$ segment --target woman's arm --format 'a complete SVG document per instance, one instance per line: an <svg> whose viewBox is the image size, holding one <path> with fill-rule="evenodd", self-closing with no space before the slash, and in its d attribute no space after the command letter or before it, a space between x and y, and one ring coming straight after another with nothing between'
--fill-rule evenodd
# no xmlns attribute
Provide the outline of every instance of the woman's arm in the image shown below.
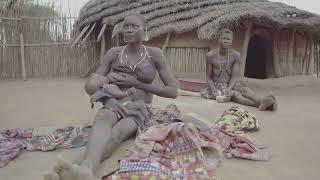
<svg viewBox="0 0 320 180"><path fill-rule="evenodd" d="M160 77L164 85L164 86L143 83L141 82L136 84L135 87L151 93L162 97L172 98L176 98L178 94L177 89L176 81L175 80L169 66L166 61L165 57L161 49L157 48L152 48L151 56L152 60L154 60Z"/></svg>
<svg viewBox="0 0 320 180"><path fill-rule="evenodd" d="M212 52L209 52L206 57L206 77L208 84L208 88L213 92L211 93L215 93L217 90L214 83L213 78L214 75L213 70L212 60L213 58Z"/></svg>

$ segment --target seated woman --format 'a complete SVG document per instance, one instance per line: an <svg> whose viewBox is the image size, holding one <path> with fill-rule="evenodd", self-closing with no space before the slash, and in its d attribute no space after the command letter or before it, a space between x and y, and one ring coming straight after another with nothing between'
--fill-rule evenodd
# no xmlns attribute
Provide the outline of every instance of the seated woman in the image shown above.
<svg viewBox="0 0 320 180"><path fill-rule="evenodd" d="M277 110L277 101L275 97L271 94L262 98L257 96L252 90L245 86L239 83L240 59L240 53L230 48L232 44L233 38L233 32L228 29L223 29L220 34L219 39L219 48L211 51L207 54L206 65L207 73L208 88L205 89L200 93L203 98L210 99L215 99L216 101L221 103L231 101L244 105L256 107L263 111L266 110Z"/></svg>
<svg viewBox="0 0 320 180"><path fill-rule="evenodd" d="M99 67L94 75L88 81L84 87L89 95L95 94L97 91L101 91L101 87L116 89L106 91L115 96L120 94L117 98L110 96L104 96L103 103L105 106L99 111L95 117L86 152L83 158L79 159L77 163L73 164L60 160L54 167L53 172L44 176L45 180L97 180L94 174L97 167L102 161L111 156L112 152L125 140L135 135L139 128L144 128L146 118L135 116L128 114L128 110L125 106L127 101L126 97L122 97L120 90L126 94L130 95L129 101L133 100L133 102L139 101L148 104L152 103L152 95L157 95L162 97L173 98L177 98L177 86L169 67L166 62L163 52L158 48L146 47L142 44L143 39L145 36L145 19L140 15L132 15L125 18L122 30L123 37L127 45L123 47L115 47L109 50L104 56ZM155 78L157 71L165 86L156 85L152 84ZM129 67L130 72L120 74L119 69ZM133 108L138 112L142 112L137 108ZM136 89L133 91L129 90L132 88ZM113 84L117 86L109 86Z"/></svg>

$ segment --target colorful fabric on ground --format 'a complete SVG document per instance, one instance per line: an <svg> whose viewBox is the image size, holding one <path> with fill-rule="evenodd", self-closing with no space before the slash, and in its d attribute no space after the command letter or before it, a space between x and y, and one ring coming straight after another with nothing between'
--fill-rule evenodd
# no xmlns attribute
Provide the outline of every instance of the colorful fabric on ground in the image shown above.
<svg viewBox="0 0 320 180"><path fill-rule="evenodd" d="M83 126L73 127L69 127L57 129L54 131L46 135L40 136L36 136L34 137L26 143L26 146L27 150L32 151L38 150L45 151L49 151L61 148L74 148L83 146L87 143L89 135L89 131L91 130L91 124L81 125Z"/></svg>
<svg viewBox="0 0 320 180"><path fill-rule="evenodd" d="M151 107L149 110L151 113L151 121L154 125L156 124L170 122L180 117L181 116L181 112L177 106L178 105L172 104L168 104L164 109L160 109Z"/></svg>
<svg viewBox="0 0 320 180"><path fill-rule="evenodd" d="M259 144L245 135L228 132L222 129L214 128L209 131L203 132L198 132L192 125L180 122L173 123L155 126L149 128L137 137L134 147L128 150L125 156L120 163L120 168L117 174L109 177L109 179L127 179L135 175L143 173L148 176L161 175L169 179L199 179L199 177L206 179L214 178L213 170L219 160L219 156L213 156L213 151L222 151L226 153L227 157L236 157L260 161L268 161L271 157L271 151L267 148ZM139 175L137 179L143 179ZM208 149L209 147L209 151L204 151Z"/></svg>
<svg viewBox="0 0 320 180"><path fill-rule="evenodd" d="M31 138L32 138L32 129L13 129L9 130L5 130L0 132L0 168L5 166L6 165L13 159L19 155L20 155L25 146L26 142Z"/></svg>
<svg viewBox="0 0 320 180"><path fill-rule="evenodd" d="M229 132L222 129L214 128L209 131L204 132L200 132L200 136L201 142L203 146L217 146L217 145L221 148L228 158L235 157L251 160L262 161L268 161L272 158L272 153L270 149L251 138L246 134Z"/></svg>
<svg viewBox="0 0 320 180"><path fill-rule="evenodd" d="M224 111L220 118L216 121L216 127L219 127L227 131L233 132L236 131L247 131L245 132L252 131L256 131L259 129L259 125L257 120L255 116L251 113L244 109L237 107L232 107L225 111Z"/></svg>
<svg viewBox="0 0 320 180"><path fill-rule="evenodd" d="M77 127L69 127L62 129L57 129L52 131L48 131L48 128L43 128L27 129L17 129L5 130L0 133L0 168L6 165L13 159L22 153L24 149L31 151L41 150L42 151L47 151L54 150L60 148L71 148L83 146L87 143L88 139L89 131L92 125L84 125ZM47 134L45 133L47 130Z"/></svg>
<svg viewBox="0 0 320 180"><path fill-rule="evenodd" d="M149 128L143 133L142 133L137 137L135 145L132 149L128 150L125 156L120 163L120 169L117 174L109 177L109 179L129 179L135 176L139 179L146 177L161 176L162 179L199 179L200 177L204 179L215 179L213 171L215 169L207 163L207 157L202 150L199 138L197 138L197 130L190 124L179 122L155 126Z"/></svg>
<svg viewBox="0 0 320 180"><path fill-rule="evenodd" d="M80 125L82 126L73 127L59 128L59 129L48 127L43 127L31 129L15 129L5 130L0 132L0 168L4 166L10 162L14 158L21 154L24 149L26 149L30 151L34 151L38 150L43 151L49 151L61 148L73 148L82 146L86 144L88 140L89 132L91 128L91 124ZM152 114L151 118L153 119L172 120L180 116L180 112L175 104L169 104L166 108L162 109L151 108Z"/></svg>

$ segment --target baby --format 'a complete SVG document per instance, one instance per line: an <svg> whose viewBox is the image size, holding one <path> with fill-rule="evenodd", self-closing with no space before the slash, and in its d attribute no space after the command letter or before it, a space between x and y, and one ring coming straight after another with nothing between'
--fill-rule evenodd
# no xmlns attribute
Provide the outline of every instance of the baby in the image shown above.
<svg viewBox="0 0 320 180"><path fill-rule="evenodd" d="M122 103L124 107L128 110L128 114L137 114L137 112L141 112L141 113L145 119L145 120L149 120L150 118L148 110L146 103L142 100L136 99L134 95L139 92L137 91L142 91L134 88L130 88L125 90L121 90L117 85L113 84L110 83L109 80L111 76L114 77L126 75L127 77L128 73L114 72L110 72L106 77L98 75L96 75L97 77L97 81L102 81L109 82L109 83L104 83L101 88L100 86L100 91L94 93L91 97L91 103L98 102L102 102L107 108L108 106L107 102L105 101L109 98L113 98L117 99L120 103Z"/></svg>

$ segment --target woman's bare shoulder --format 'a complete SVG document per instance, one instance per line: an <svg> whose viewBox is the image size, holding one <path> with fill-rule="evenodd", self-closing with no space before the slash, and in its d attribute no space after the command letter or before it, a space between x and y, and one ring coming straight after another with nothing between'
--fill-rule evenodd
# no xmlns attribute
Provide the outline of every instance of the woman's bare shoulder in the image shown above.
<svg viewBox="0 0 320 180"><path fill-rule="evenodd" d="M147 53L149 54L149 58L156 63L160 63L166 61L163 51L160 48L156 47L146 47Z"/></svg>

